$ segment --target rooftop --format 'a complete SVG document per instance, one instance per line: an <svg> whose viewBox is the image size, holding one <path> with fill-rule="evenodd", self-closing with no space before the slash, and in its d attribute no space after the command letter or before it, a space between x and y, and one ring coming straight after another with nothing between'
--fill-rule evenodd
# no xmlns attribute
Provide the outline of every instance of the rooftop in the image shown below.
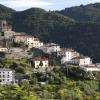
<svg viewBox="0 0 100 100"><path fill-rule="evenodd" d="M0 71L13 71L11 69L7 68L0 68Z"/></svg>
<svg viewBox="0 0 100 100"><path fill-rule="evenodd" d="M73 58L74 59L82 59L89 58L91 57L81 55Z"/></svg>
<svg viewBox="0 0 100 100"><path fill-rule="evenodd" d="M100 67L95 66L97 65L91 66L93 65L89 66L83 66L83 68L98 68L99 70Z"/></svg>
<svg viewBox="0 0 100 100"><path fill-rule="evenodd" d="M70 52L74 52L76 51L70 48L61 48L61 51L65 52L70 51Z"/></svg>
<svg viewBox="0 0 100 100"><path fill-rule="evenodd" d="M16 36L23 36L30 37L34 37L32 35L28 35L25 33L20 33L18 34L13 35Z"/></svg>
<svg viewBox="0 0 100 100"><path fill-rule="evenodd" d="M32 59L34 60L32 61L47 61L49 59L47 58L36 57Z"/></svg>
<svg viewBox="0 0 100 100"><path fill-rule="evenodd" d="M48 47L53 46L60 46L58 44L52 43L48 43L44 45Z"/></svg>

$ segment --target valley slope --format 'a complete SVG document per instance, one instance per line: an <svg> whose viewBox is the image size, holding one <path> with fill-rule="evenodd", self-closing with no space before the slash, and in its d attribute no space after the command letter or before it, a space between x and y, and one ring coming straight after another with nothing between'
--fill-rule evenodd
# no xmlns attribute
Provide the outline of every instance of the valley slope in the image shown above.
<svg viewBox="0 0 100 100"><path fill-rule="evenodd" d="M85 55L89 56L93 58L94 62L100 62L100 52L99 54L100 48L100 26L99 22L100 10L100 4L93 4L84 6L82 5L78 7L67 8L75 10L74 13L72 10L68 11L74 15L75 13L75 16L70 15L72 14L66 14L63 9L63 11L58 11L54 12L50 11L46 11L42 9L38 8L32 8L24 11L18 12L11 9L10 10L9 12L8 10L9 8L7 9L8 13L7 11L8 14L11 13L10 16L12 17L7 16L3 18L11 21L9 22L12 22L13 28L14 31L25 32L33 35L40 38L42 41L46 42L50 42L52 41L58 43L63 47L69 47L74 49ZM6 16L6 11L4 11L3 12ZM85 11L85 18L83 14L84 14ZM1 15L3 13L0 13L0 14ZM81 15L82 17L78 16ZM65 11L67 9L66 7ZM0 7L2 7L1 5ZM94 9L95 7L95 11ZM80 13L79 11L80 9ZM81 13L82 11L82 15ZM0 10L1 11L1 8ZM88 13L90 14L87 14Z"/></svg>

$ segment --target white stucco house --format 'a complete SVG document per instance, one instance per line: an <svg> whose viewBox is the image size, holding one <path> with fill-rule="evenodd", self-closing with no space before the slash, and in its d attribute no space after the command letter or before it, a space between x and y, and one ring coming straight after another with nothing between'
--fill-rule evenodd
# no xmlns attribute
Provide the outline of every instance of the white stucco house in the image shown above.
<svg viewBox="0 0 100 100"><path fill-rule="evenodd" d="M2 47L0 47L0 52L8 52L8 48Z"/></svg>
<svg viewBox="0 0 100 100"><path fill-rule="evenodd" d="M15 82L14 73L15 72L10 69L4 68L0 68L0 83L3 84L9 84L13 82Z"/></svg>
<svg viewBox="0 0 100 100"><path fill-rule="evenodd" d="M26 43L28 46L30 48L35 47L33 48L38 48L42 46L43 46L43 42L40 42L38 38L30 37L28 37Z"/></svg>
<svg viewBox="0 0 100 100"><path fill-rule="evenodd" d="M34 62L33 68L47 68L49 66L49 62L48 59L36 58L34 59L33 60L33 64Z"/></svg>
<svg viewBox="0 0 100 100"><path fill-rule="evenodd" d="M15 32L11 31L6 31L4 32L4 36L7 40L8 39L13 37Z"/></svg>
<svg viewBox="0 0 100 100"><path fill-rule="evenodd" d="M40 49L44 52L51 54L51 53L60 51L60 46L57 44L53 43L49 43L47 44L46 44L40 47Z"/></svg>
<svg viewBox="0 0 100 100"><path fill-rule="evenodd" d="M71 49L66 49L64 50L63 50L59 52L57 52L58 54L58 56L62 56L61 63L62 64L63 64L70 61L72 59L79 56L79 53Z"/></svg>
<svg viewBox="0 0 100 100"><path fill-rule="evenodd" d="M15 35L14 37L14 41L17 42L24 42L27 46L28 44L28 48L33 48L31 47L38 48L40 47L43 46L43 42L40 42L39 39L34 37L30 35Z"/></svg>
<svg viewBox="0 0 100 100"><path fill-rule="evenodd" d="M18 42L17 43L21 42L26 43L27 37L28 36L21 34L23 35L14 35L14 42Z"/></svg>
<svg viewBox="0 0 100 100"><path fill-rule="evenodd" d="M88 66L80 66L80 68L87 72L91 72L96 71L96 72L100 71L100 66L99 66L96 64L92 64Z"/></svg>
<svg viewBox="0 0 100 100"><path fill-rule="evenodd" d="M4 33L4 37L7 39L15 37L17 38L17 36L25 35L27 33L21 33L23 32L19 33L17 32L10 30L12 31L5 31Z"/></svg>
<svg viewBox="0 0 100 100"><path fill-rule="evenodd" d="M83 70L89 72L87 71L92 71L90 72L95 71L100 71L100 68L96 67L83 67Z"/></svg>
<svg viewBox="0 0 100 100"><path fill-rule="evenodd" d="M71 59L69 63L74 64L81 66L84 66L92 64L92 59L90 57L80 56L78 57L74 57L76 58Z"/></svg>

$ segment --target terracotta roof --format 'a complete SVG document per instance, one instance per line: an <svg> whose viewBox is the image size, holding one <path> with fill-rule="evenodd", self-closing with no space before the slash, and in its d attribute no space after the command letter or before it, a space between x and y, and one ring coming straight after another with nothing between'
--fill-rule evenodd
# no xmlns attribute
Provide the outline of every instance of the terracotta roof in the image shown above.
<svg viewBox="0 0 100 100"><path fill-rule="evenodd" d="M71 59L84 59L84 55L82 58L82 56L78 56Z"/></svg>
<svg viewBox="0 0 100 100"><path fill-rule="evenodd" d="M95 67L97 65L95 64L92 64L88 65L88 67Z"/></svg>
<svg viewBox="0 0 100 100"><path fill-rule="evenodd" d="M35 61L39 61L48 60L48 58L46 58L36 57L32 59Z"/></svg>

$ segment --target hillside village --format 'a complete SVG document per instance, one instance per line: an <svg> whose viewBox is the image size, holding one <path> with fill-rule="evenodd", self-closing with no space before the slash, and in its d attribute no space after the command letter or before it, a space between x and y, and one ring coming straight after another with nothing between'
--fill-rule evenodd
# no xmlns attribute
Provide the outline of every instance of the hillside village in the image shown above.
<svg viewBox="0 0 100 100"><path fill-rule="evenodd" d="M44 73L47 71L52 71L53 68L59 67L63 67L69 65L73 65L74 67L78 67L84 71L88 72L97 71L97 72L100 71L100 63L95 63L95 65L92 61L92 58L83 55L76 51L71 48L61 48L59 44L53 43L45 43L41 42L38 38L31 35L29 35L25 33L20 33L12 31L12 27L7 24L7 21L3 20L1 20L0 23L0 55L1 59L3 57L7 59L14 60L26 59L30 59L31 65L34 73L40 72ZM19 78L20 80L20 74L19 77L17 73L15 76L15 70L10 70L12 69L8 68L3 67L5 68L0 68L0 76L1 84L7 84L13 82L18 82ZM52 63L50 63L50 59L45 55L53 55L56 60L54 60L59 62L55 64L54 65L53 59L51 56ZM38 52L36 54L34 51L36 48L36 51L40 51L43 52L44 56L40 56ZM17 79L14 77L17 76ZM37 55L39 56L35 56L35 54ZM56 59L60 58L59 59L59 60Z"/></svg>

